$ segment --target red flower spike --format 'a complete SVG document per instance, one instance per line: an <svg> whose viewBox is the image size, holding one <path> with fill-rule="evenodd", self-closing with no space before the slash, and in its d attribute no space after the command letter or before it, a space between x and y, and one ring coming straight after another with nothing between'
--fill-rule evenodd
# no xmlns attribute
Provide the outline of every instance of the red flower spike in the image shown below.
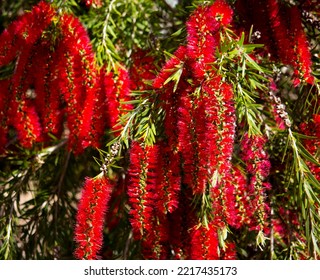
<svg viewBox="0 0 320 280"><path fill-rule="evenodd" d="M79 153L91 143L95 137L95 133L91 126L93 112L96 99L97 87L96 89L97 79L96 68L94 62L94 57L89 37L84 27L78 19L70 15L63 15L61 18L61 28L63 35L61 42L60 41L62 54L65 57L64 64L65 66L60 69L68 73L60 72L64 82L62 82L63 94L67 105L68 126L70 131L69 146L75 153Z"/></svg>
<svg viewBox="0 0 320 280"><path fill-rule="evenodd" d="M9 105L8 114L8 124L12 125L16 130L18 135L18 139L21 145L26 148L31 148L34 143L41 140L41 135L42 131L38 115L33 104L31 102L31 97L27 96L29 89L30 85L28 79L28 69L30 64L32 60L32 55L33 51L31 47L23 49L23 50L20 54L16 66L15 72L11 80L11 84L10 88L12 95Z"/></svg>
<svg viewBox="0 0 320 280"><path fill-rule="evenodd" d="M104 216L107 210L111 193L112 191L113 185L108 178L103 177L95 179L89 178L86 179L81 199L78 206L78 211L76 219L75 238L77 243L77 247L74 254L79 259L87 259L89 260L98 259L98 253L102 246L103 236Z"/></svg>
<svg viewBox="0 0 320 280"><path fill-rule="evenodd" d="M271 26L277 46L278 55L281 61L285 64L291 64L296 58L293 51L293 47L292 42L289 38L289 31L286 25L285 19L287 16L282 12L281 5L278 0L269 0L267 5ZM284 45L287 48L283 48Z"/></svg>
<svg viewBox="0 0 320 280"><path fill-rule="evenodd" d="M303 29L301 19L301 15L298 7L294 6L289 9L291 22L290 24L290 28L292 35L292 40L295 44L294 51L295 49L295 53L297 60L292 61L294 64L296 76L301 79L310 84L313 84L314 78L311 73L312 69L311 68L312 64L311 55L306 35Z"/></svg>
<svg viewBox="0 0 320 280"><path fill-rule="evenodd" d="M131 207L130 214L130 221L132 226L134 238L137 239L141 239L145 238L145 235L152 226L152 218L154 214L153 210L156 206L158 197L156 192L157 174L158 167L157 163L158 153L158 148L157 146L142 148L140 144L136 142L133 142L130 151L130 163L128 173L129 178L128 189L129 203Z"/></svg>
<svg viewBox="0 0 320 280"><path fill-rule="evenodd" d="M230 225L236 228L239 228L245 224L248 224L253 214L252 211L250 199L249 199L253 192L248 189L247 183L247 179L241 172L238 168L234 167L232 170L231 175L233 179L232 181L234 188L234 209L236 217L232 222L228 221L229 225Z"/></svg>
<svg viewBox="0 0 320 280"><path fill-rule="evenodd" d="M266 220L269 214L269 207L265 199L266 186L268 190L270 187L270 185L264 182L269 174L270 167L270 162L267 154L264 148L266 141L266 139L260 136L256 136L249 138L247 134L245 134L241 143L242 147L242 158L246 165L247 172L250 176L250 180L248 184L248 193L251 200L251 209L248 211L252 213L252 217L249 222L249 229L254 230L265 230L267 225L267 221Z"/></svg>

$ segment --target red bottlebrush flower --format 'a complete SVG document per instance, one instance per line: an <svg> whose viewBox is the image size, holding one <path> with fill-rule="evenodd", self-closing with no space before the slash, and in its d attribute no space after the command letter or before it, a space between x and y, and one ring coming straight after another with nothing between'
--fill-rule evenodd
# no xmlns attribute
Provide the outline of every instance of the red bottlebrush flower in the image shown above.
<svg viewBox="0 0 320 280"><path fill-rule="evenodd" d="M17 114L18 118L17 122L15 126L17 131L18 137L20 140L20 144L26 148L30 148L32 144L36 142L39 142L43 139L41 138L42 128L40 122L40 120L35 107L34 104L27 100L23 102L21 108L22 112L18 112ZM19 120L23 120L23 123L18 123Z"/></svg>
<svg viewBox="0 0 320 280"><path fill-rule="evenodd" d="M136 142L133 142L130 150L130 163L128 173L129 178L128 189L129 203L131 207L130 214L131 218L130 219L133 231L134 239L142 239L146 232L146 231L150 230L152 222L152 217L154 216L153 209L156 207L158 196L156 192L157 174L158 167L157 163L157 159L159 156L157 146L142 148L140 144Z"/></svg>
<svg viewBox="0 0 320 280"><path fill-rule="evenodd" d="M192 246L190 248L190 258L194 260L215 260L219 259L219 244L217 230L216 226L210 223L207 228L202 225L196 225L190 229L191 242Z"/></svg>
<svg viewBox="0 0 320 280"><path fill-rule="evenodd" d="M250 229L255 230L264 230L267 224L266 220L269 214L269 207L266 201L266 189L270 189L270 184L266 184L265 180L269 174L270 168L270 162L267 154L264 147L267 140L263 137L259 136L249 137L247 134L245 134L241 143L242 151L242 158L246 165L247 171L250 177L250 180L248 184L248 194L253 194L249 196L251 197L250 205L251 209L252 217L249 223Z"/></svg>
<svg viewBox="0 0 320 280"><path fill-rule="evenodd" d="M34 105L32 101L32 96L27 96L30 89L29 90L30 85L27 79L28 75L28 68L32 59L32 56L30 57L32 53L32 48L30 47L24 49L20 54L16 66L15 73L11 79L11 83L10 90L11 88L12 97L9 104L8 113L8 124L12 125L16 130L18 135L18 139L21 145L29 149L36 141L41 141L41 137L42 131L40 123L39 118Z"/></svg>
<svg viewBox="0 0 320 280"><path fill-rule="evenodd" d="M98 84L95 93L95 101L93 109L92 119L90 133L91 136L90 143L86 143L94 147L100 147L100 140L103 135L106 128L110 128L111 126L110 118L114 118L118 115L113 112L118 109L113 107L107 102L110 101L110 97L108 100L108 96L112 95L114 90L113 88L114 83L111 72L110 74L106 74L105 70L106 69L102 68L99 75L98 80Z"/></svg>
<svg viewBox="0 0 320 280"><path fill-rule="evenodd" d="M168 223L166 215L162 212L160 212L157 206L162 198L158 197L162 194L160 191L162 186L159 181L159 171L161 174L161 168L159 168L159 159L161 156L159 152L159 146L148 147L142 148L139 143L135 142L132 145L130 152L129 180L128 189L129 203L131 207L130 214L131 218L130 219L133 231L134 238L142 240L142 252L145 259L167 259L169 251L168 244Z"/></svg>
<svg viewBox="0 0 320 280"><path fill-rule="evenodd" d="M253 214L251 205L250 198L253 194L252 190L248 190L247 179L241 172L238 168L234 167L231 172L232 180L234 188L234 198L236 219L231 222L228 221L230 225L236 228L240 228L243 224L248 224Z"/></svg>
<svg viewBox="0 0 320 280"><path fill-rule="evenodd" d="M292 6L289 11L291 21L290 24L290 28L292 36L292 40L296 46L294 48L297 59L293 61L295 69L295 72L298 77L295 79L302 78L306 82L313 85L314 79L311 73L311 69L312 63L311 56L306 35L303 29L301 19L301 15L299 10L296 6ZM296 84L300 82L296 80Z"/></svg>
<svg viewBox="0 0 320 280"><path fill-rule="evenodd" d="M69 146L75 153L79 153L90 144L94 136L95 132L90 133L94 105L96 101L96 82L97 84L96 69L94 63L94 59L89 37L85 29L78 19L70 15L63 15L61 18L61 28L63 35L60 45L61 56L60 77L60 82L63 95L67 106L66 110L67 114L68 127L70 131L69 142Z"/></svg>
<svg viewBox="0 0 320 280"><path fill-rule="evenodd" d="M267 5L270 21L271 26L275 40L277 44L277 49L278 55L281 61L285 64L291 64L296 58L293 51L293 45L289 38L289 31L286 25L286 20L287 15L282 11L283 8L280 3L276 0L268 0L268 5ZM285 48L282 46L286 46Z"/></svg>
<svg viewBox="0 0 320 280"><path fill-rule="evenodd" d="M79 259L97 259L99 251L102 245L103 235L104 215L107 210L111 192L113 187L113 185L108 178L103 177L95 179L89 178L86 179L81 199L79 203L77 216L76 218L75 239L77 243L77 247L74 254Z"/></svg>
<svg viewBox="0 0 320 280"><path fill-rule="evenodd" d="M231 161L233 150L235 131L235 110L233 102L233 95L232 88L228 85L220 82L220 77L213 77L204 83L203 89L206 94L205 105L206 103L207 121L207 131L206 135L207 143L207 152L209 156L208 166L212 177L217 171L218 178L222 178L214 183L214 185L223 181L224 174L229 174L231 167Z"/></svg>
<svg viewBox="0 0 320 280"><path fill-rule="evenodd" d="M79 109L78 101L80 98L80 92L79 85L74 83L75 78L74 67L74 58L69 52L65 52L64 44L60 43L56 50L57 55L59 59L57 66L57 77L56 81L61 95L66 105L65 111L66 113L67 124L69 132L68 147L71 150L75 150L79 151L81 148L79 141L79 130L82 110Z"/></svg>

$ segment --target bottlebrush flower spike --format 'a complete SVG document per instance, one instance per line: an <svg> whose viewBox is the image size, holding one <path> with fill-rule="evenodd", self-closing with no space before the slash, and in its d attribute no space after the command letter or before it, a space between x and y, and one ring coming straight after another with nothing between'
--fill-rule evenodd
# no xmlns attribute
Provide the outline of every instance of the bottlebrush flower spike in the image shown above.
<svg viewBox="0 0 320 280"><path fill-rule="evenodd" d="M90 133L93 111L96 100L96 90L97 78L92 49L89 37L84 27L78 19L70 15L62 15L60 25L63 36L58 47L61 54L61 61L59 68L60 87L67 105L67 117L68 127L70 131L69 142L69 149L72 149L75 153L79 153L90 144L94 136L95 132Z"/></svg>
<svg viewBox="0 0 320 280"><path fill-rule="evenodd" d="M130 164L128 173L129 177L128 192L131 218L130 219L133 230L133 237L141 240L142 250L142 254L145 259L167 259L169 255L170 250L168 242L169 236L169 223L166 214L166 210L174 204L177 205L175 199L178 194L175 194L177 185L169 185L176 184L176 178L172 177L178 174L172 174L172 164L168 162L168 166L162 166L164 154L162 154L164 151L161 144L157 144L151 147L144 147L143 149L139 143L133 141L130 153ZM168 180L167 182L162 180Z"/></svg>
<svg viewBox="0 0 320 280"><path fill-rule="evenodd" d="M107 212L110 196L113 188L113 184L107 177L100 177L95 179L91 178L86 178L80 202L79 202L76 220L75 235L75 240L77 244L77 247L74 254L79 259L86 259L90 260L97 259L99 251L101 248L103 240L103 229L105 213Z"/></svg>
<svg viewBox="0 0 320 280"><path fill-rule="evenodd" d="M271 167L269 159L264 147L267 140L264 137L260 136L249 137L248 134L245 134L241 143L242 151L242 158L246 166L246 171L250 176L250 180L248 184L248 194L251 199L250 211L252 215L249 225L251 230L257 230L259 231L264 230L267 224L267 217L268 217L270 208L266 200L266 192L271 186L266 180L269 174L270 168Z"/></svg>
<svg viewBox="0 0 320 280"><path fill-rule="evenodd" d="M249 224L250 220L253 215L252 210L250 198L252 191L248 189L247 179L243 173L237 168L233 166L232 172L231 170L232 181L234 188L234 194L235 212L236 218L231 224L228 220L229 225L238 228L242 227L245 224Z"/></svg>
<svg viewBox="0 0 320 280"><path fill-rule="evenodd" d="M26 148L31 148L34 143L41 140L41 135L42 131L38 115L34 106L31 101L33 96L27 96L29 89L30 85L28 80L25 79L28 77L28 68L32 60L32 54L33 52L32 47L26 47L20 54L18 62L17 61L15 72L11 80L10 90L12 95L10 100L8 112L8 123L16 129L18 135L18 139L21 145Z"/></svg>
<svg viewBox="0 0 320 280"><path fill-rule="evenodd" d="M159 156L158 146L148 147L143 148L138 142L133 142L130 151L130 163L128 172L129 180L127 191L128 191L130 209L130 221L132 226L133 234L135 239L141 239L145 236L146 232L152 228L152 221L154 214L153 210L156 206L158 197L156 184L157 182L157 174L158 168L157 159Z"/></svg>
<svg viewBox="0 0 320 280"><path fill-rule="evenodd" d="M292 40L295 44L294 49L297 60L292 61L294 64L296 77L295 82L296 86L299 82L299 78L312 85L314 81L314 76L312 76L311 71L312 61L307 39L305 32L304 32L301 20L301 15L297 6L292 6L289 11L291 21L290 24L290 28L292 36Z"/></svg>
<svg viewBox="0 0 320 280"><path fill-rule="evenodd" d="M289 32L288 28L286 24L286 19L287 15L282 11L284 7L281 7L281 3L277 0L268 0L267 7L271 26L273 33L277 46L278 55L280 60L285 64L290 64L295 61L296 57L293 50L293 45L289 38ZM282 46L286 46L285 48Z"/></svg>

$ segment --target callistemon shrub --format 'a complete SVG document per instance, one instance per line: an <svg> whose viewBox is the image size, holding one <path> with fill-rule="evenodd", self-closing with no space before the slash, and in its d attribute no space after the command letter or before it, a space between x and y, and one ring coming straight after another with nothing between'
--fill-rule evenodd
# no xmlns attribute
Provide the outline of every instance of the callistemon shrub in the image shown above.
<svg viewBox="0 0 320 280"><path fill-rule="evenodd" d="M239 0L193 1L125 1L121 0L77 1L35 1L31 7L19 2L16 6L0 4L3 14L0 24L0 189L0 258L11 259L224 259L317 259L320 255L320 165L319 161L320 121L319 49L320 23L318 1Z"/></svg>

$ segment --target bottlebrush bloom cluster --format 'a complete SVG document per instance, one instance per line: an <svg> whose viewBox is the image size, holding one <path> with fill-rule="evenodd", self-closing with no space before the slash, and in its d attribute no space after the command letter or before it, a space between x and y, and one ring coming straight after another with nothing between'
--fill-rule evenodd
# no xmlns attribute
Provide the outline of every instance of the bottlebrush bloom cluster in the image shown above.
<svg viewBox="0 0 320 280"><path fill-rule="evenodd" d="M298 86L301 81L311 84L314 84L314 78L311 74L312 63L310 49L307 39L307 36L303 28L302 21L302 16L298 6L288 6L281 1L277 0L272 0L264 1L260 0L256 1L251 0L247 1L240 0L236 2L236 7L242 21L241 21L246 27L248 31L253 24L254 30L259 32L260 35L257 41L265 44L273 59L278 60L284 64L293 66L294 70L294 85Z"/></svg>
<svg viewBox="0 0 320 280"><path fill-rule="evenodd" d="M108 178L103 177L95 179L87 178L84 185L80 202L78 206L78 210L76 219L75 240L77 243L77 247L75 251L75 256L79 259L97 259L99 251L101 248L103 240L103 231L105 216L113 187L113 183Z"/></svg>
<svg viewBox="0 0 320 280"><path fill-rule="evenodd" d="M132 107L120 104L129 98L130 85L127 71L121 68L115 70L113 74L107 73L103 69L99 72L95 63L93 50L86 30L79 20L72 15L66 14L58 15L50 5L42 1L29 12L24 14L10 25L1 35L0 58L0 67L12 62L16 65L13 74L7 81L1 82L1 98L4 102L1 107L0 122L2 148L8 141L7 136L10 128L14 128L17 134L19 143L26 148L30 148L37 142L48 142L50 133L58 137L68 136L68 148L76 153L80 153L88 146L96 147L100 145L100 140L106 128L110 127L116 130L122 112ZM58 19L58 23L53 23Z"/></svg>
<svg viewBox="0 0 320 280"><path fill-rule="evenodd" d="M250 230L257 230L256 223L259 217L259 225L264 224L266 208L265 191L267 184L264 177L268 176L268 159L260 140L258 146L246 159L249 177L244 176L232 163L236 133L236 121L233 88L223 80L213 67L216 62L215 54L220 44L220 31L232 21L232 11L225 1L216 1L213 5L198 7L187 22L187 45L179 47L171 58L167 61L154 81L153 86L159 95L165 112L164 127L164 138L152 147L146 147L136 142L131 145L130 155L128 194L131 208L130 215L134 236L142 241L142 249L145 258L161 258L165 256L177 259L228 259L236 257L234 241L228 240L222 245L219 241L219 235L229 227L241 228L248 225ZM245 197L247 193L252 193L253 204ZM265 160L257 167L259 155Z"/></svg>

